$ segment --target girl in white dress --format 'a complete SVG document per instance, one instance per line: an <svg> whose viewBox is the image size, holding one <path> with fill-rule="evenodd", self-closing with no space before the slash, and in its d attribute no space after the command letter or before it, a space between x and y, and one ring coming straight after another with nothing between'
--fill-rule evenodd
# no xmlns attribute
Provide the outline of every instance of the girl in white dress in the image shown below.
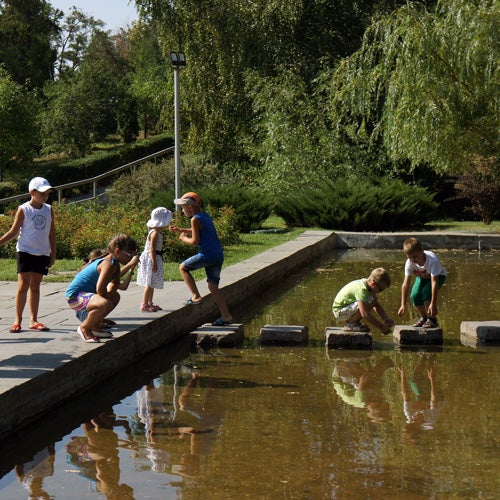
<svg viewBox="0 0 500 500"><path fill-rule="evenodd" d="M144 250L140 258L138 269L137 285L145 287L140 310L144 312L155 312L163 308L153 303L153 299L154 289L163 289L164 283L163 256L163 236L162 232L169 224L172 218L172 212L164 207L157 207L152 211L150 220L146 223L149 230Z"/></svg>

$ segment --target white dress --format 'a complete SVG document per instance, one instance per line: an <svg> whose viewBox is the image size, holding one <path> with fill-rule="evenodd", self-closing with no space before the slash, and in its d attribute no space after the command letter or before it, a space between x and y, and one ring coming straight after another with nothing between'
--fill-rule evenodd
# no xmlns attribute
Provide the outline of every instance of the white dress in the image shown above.
<svg viewBox="0 0 500 500"><path fill-rule="evenodd" d="M156 289L163 289L164 283L163 255L155 254L157 269L154 273L153 269L150 250L151 244L151 234L154 229L150 229L148 233L144 250L141 255L138 267L137 284L144 287L149 286ZM161 232L159 232L156 242L155 250L161 252L163 243L163 236Z"/></svg>

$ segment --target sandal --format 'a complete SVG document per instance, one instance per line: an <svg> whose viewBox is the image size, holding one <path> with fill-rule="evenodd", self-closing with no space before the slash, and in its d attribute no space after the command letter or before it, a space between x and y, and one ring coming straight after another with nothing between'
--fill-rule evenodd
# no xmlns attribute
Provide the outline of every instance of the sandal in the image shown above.
<svg viewBox="0 0 500 500"><path fill-rule="evenodd" d="M30 330L41 331L49 331L49 328L43 324L38 322L29 327Z"/></svg>
<svg viewBox="0 0 500 500"><path fill-rule="evenodd" d="M421 317L418 321L413 324L413 327L419 328L424 326L425 324L428 320L426 317Z"/></svg>
<svg viewBox="0 0 500 500"><path fill-rule="evenodd" d="M189 298L184 301L184 305L198 305L202 303L202 299L196 300L191 299L193 298Z"/></svg>
<svg viewBox="0 0 500 500"><path fill-rule="evenodd" d="M14 324L10 327L9 332L12 333L19 333L23 330L21 330L21 326L18 324Z"/></svg>
<svg viewBox="0 0 500 500"><path fill-rule="evenodd" d="M221 318L218 318L216 321L212 322L212 326L217 326L221 327L229 325L235 322L233 321L235 320L225 321Z"/></svg>
<svg viewBox="0 0 500 500"><path fill-rule="evenodd" d="M143 303L142 305L141 303L140 310L143 312L157 312L158 308L157 310L156 307L151 304L149 304Z"/></svg>
<svg viewBox="0 0 500 500"><path fill-rule="evenodd" d="M429 329L430 328L437 328L438 326L438 324L436 318L428 318L424 324L423 323L423 328Z"/></svg>
<svg viewBox="0 0 500 500"><path fill-rule="evenodd" d="M76 333L81 337L84 342L89 343L100 343L100 339L93 334L90 338L86 338L83 332L79 326Z"/></svg>

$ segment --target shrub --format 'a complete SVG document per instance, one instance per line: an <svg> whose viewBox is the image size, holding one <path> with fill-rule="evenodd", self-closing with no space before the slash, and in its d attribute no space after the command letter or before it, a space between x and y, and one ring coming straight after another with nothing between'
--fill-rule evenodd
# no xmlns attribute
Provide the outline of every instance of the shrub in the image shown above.
<svg viewBox="0 0 500 500"><path fill-rule="evenodd" d="M309 188L297 193L291 194L276 205L275 212L284 219L289 227L316 227L352 231L373 231L390 230L390 231L420 227L433 217L437 205L433 200L433 196L424 188L406 185L398 180L384 178L375 180L344 179L327 182L316 188Z"/></svg>

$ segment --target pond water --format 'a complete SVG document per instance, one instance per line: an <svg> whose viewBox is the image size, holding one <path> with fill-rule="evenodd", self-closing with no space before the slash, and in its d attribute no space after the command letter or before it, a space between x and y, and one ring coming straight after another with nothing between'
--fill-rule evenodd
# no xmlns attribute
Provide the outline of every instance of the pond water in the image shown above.
<svg viewBox="0 0 500 500"><path fill-rule="evenodd" d="M335 292L349 280L367 276L372 267L384 266L389 270L394 284L380 295L381 303L398 324L414 322L414 314L397 320L403 264L400 251L350 251L336 253L331 260L286 291L276 290L271 304L265 295L238 313L244 323L246 343L240 348L190 352L188 342L181 342L153 353L103 386L68 404L1 444L0 469L0 499L34 498L70 499L241 499L403 498L407 499L500 498L500 346L476 347L461 345L460 321L500 319L499 252L437 251L450 276L439 297L439 320L445 336L443 346L412 347L395 345L392 338L375 331L372 350L334 350L325 348L324 326L336 326L330 308ZM302 347L258 346L258 335L263 324L292 324L309 326L310 342Z"/></svg>

